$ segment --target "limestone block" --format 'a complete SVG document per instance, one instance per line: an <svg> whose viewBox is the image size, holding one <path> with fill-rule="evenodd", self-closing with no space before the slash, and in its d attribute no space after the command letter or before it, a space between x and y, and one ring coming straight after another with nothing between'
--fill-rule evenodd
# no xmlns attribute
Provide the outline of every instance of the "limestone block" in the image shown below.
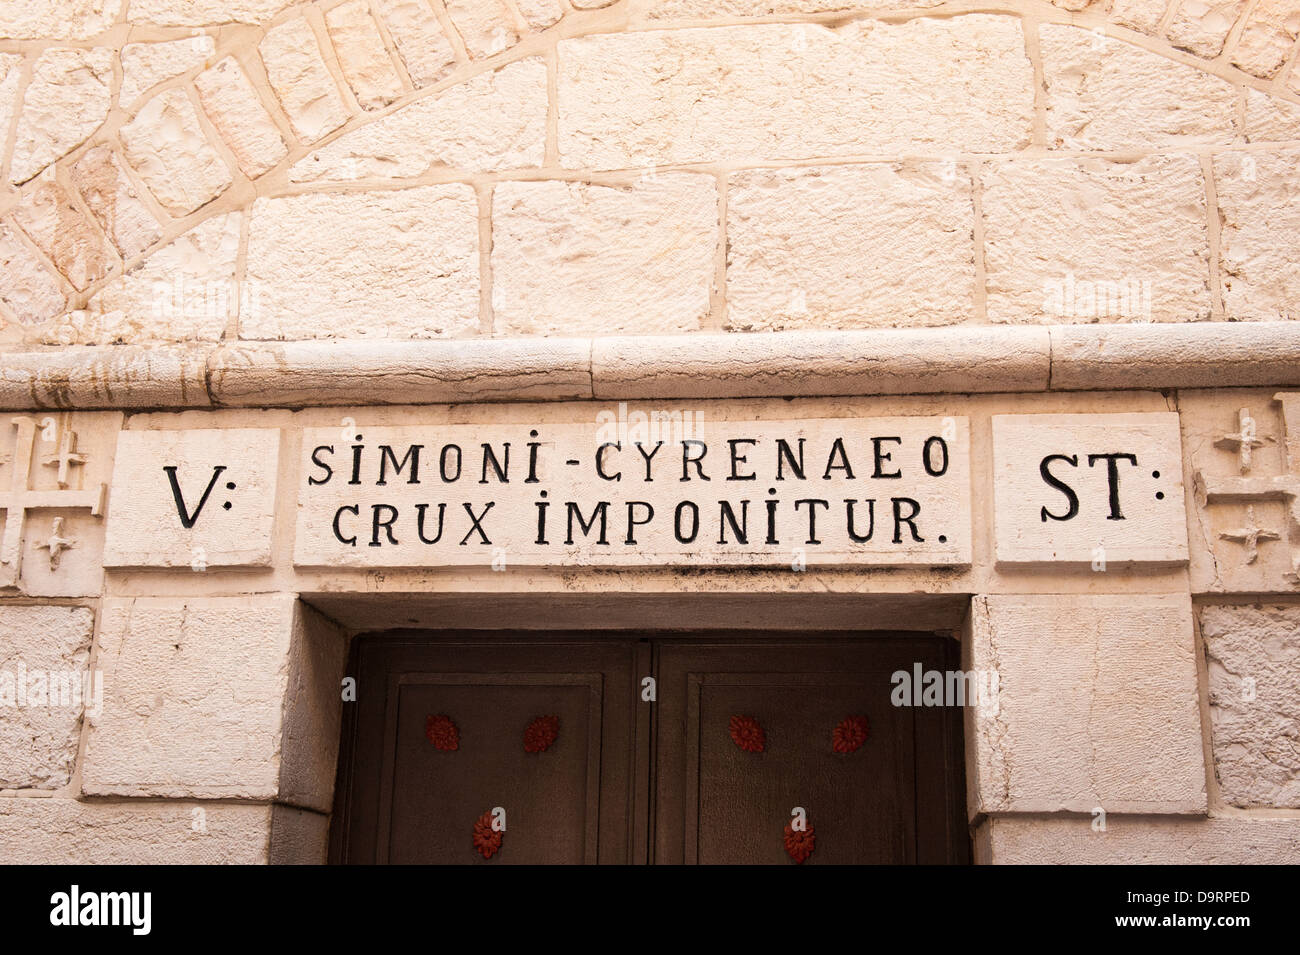
<svg viewBox="0 0 1300 955"><path fill-rule="evenodd" d="M384 21L413 84L417 89L430 85L445 77L455 65L455 54L430 6L421 0L376 0L375 9Z"/></svg>
<svg viewBox="0 0 1300 955"><path fill-rule="evenodd" d="M471 57L476 59L502 52L519 39L507 9L500 0L443 0L443 4L451 21L460 35Z"/></svg>
<svg viewBox="0 0 1300 955"><path fill-rule="evenodd" d="M403 86L367 6L362 0L351 0L326 12L325 17L329 36L341 68L360 106L368 110L382 108L403 94Z"/></svg>
<svg viewBox="0 0 1300 955"><path fill-rule="evenodd" d="M242 172L251 178L256 178L280 161L288 151L283 139L245 74L233 57L227 57L196 78L195 84L203 109L233 153Z"/></svg>
<svg viewBox="0 0 1300 955"><path fill-rule="evenodd" d="M1166 35L1174 44L1199 56L1209 58L1220 55L1229 32L1247 6L1247 0L1175 0L1174 12L1166 28Z"/></svg>
<svg viewBox="0 0 1300 955"><path fill-rule="evenodd" d="M1104 574L1111 566L1135 563L1178 564L1188 560L1178 414L1154 413L993 415L992 419L995 550L998 563L1074 567Z"/></svg>
<svg viewBox="0 0 1300 955"><path fill-rule="evenodd" d="M1248 142L1261 142L1300 139L1300 106L1253 89L1246 89L1245 131Z"/></svg>
<svg viewBox="0 0 1300 955"><path fill-rule="evenodd" d="M718 235L718 197L716 179L706 175L670 174L630 187L611 187L574 182L501 183L495 188L493 204L493 291L494 331L501 335L609 334L697 331L708 314Z"/></svg>
<svg viewBox="0 0 1300 955"><path fill-rule="evenodd" d="M515 5L519 12L533 29L544 29L556 23L563 15L564 11L557 0L515 0Z"/></svg>
<svg viewBox="0 0 1300 955"><path fill-rule="evenodd" d="M225 191L232 181L230 171L204 136L194 107L182 89L170 89L150 99L120 131L127 161L162 205L172 213L182 215L193 211Z"/></svg>
<svg viewBox="0 0 1300 955"><path fill-rule="evenodd" d="M258 304L256 287L246 285L242 288L235 283L235 265L239 250L241 214L232 213L208 218L102 288L89 302L87 312L60 316L50 337L78 344L162 341L219 340L243 303L250 310Z"/></svg>
<svg viewBox="0 0 1300 955"><path fill-rule="evenodd" d="M1063 323L1172 321L1186 322L1209 317L1211 305L1204 183L1198 161L1194 156L1175 154L1122 163L1099 158L993 161L983 167L983 207L989 319L994 322L1040 322Z"/></svg>
<svg viewBox="0 0 1300 955"><path fill-rule="evenodd" d="M1207 659L1214 762L1222 798L1228 804L1243 807L1300 808L1300 608L1289 606L1206 606L1201 610L1200 621Z"/></svg>
<svg viewBox="0 0 1300 955"><path fill-rule="evenodd" d="M1121 25L1148 34L1155 34L1158 26L1171 0L1113 0L1111 7L1111 19Z"/></svg>
<svg viewBox="0 0 1300 955"><path fill-rule="evenodd" d="M74 287L80 290L101 279L120 266L118 257L101 232L81 211L70 188L57 179L55 167L48 168L30 183L14 217L18 224Z"/></svg>
<svg viewBox="0 0 1300 955"><path fill-rule="evenodd" d="M1047 108L1047 139L1049 147L1075 149L1126 149L1196 143L1229 144L1235 135L1236 89L1223 79L1120 40L1065 25L1045 24L1040 29Z"/></svg>
<svg viewBox="0 0 1300 955"><path fill-rule="evenodd" d="M1032 73L1018 19L980 14L942 19L919 18L900 23L855 21L835 29L813 24L769 24L596 35L558 43L559 154L565 167L606 169L734 159L768 160L933 150L1008 152L1029 144L1032 107Z"/></svg>
<svg viewBox="0 0 1300 955"><path fill-rule="evenodd" d="M111 104L112 52L102 47L88 50L53 48L45 51L35 62L31 81L25 93L11 158L10 177L14 184L25 182L51 162L63 156L97 129L107 116Z"/></svg>
<svg viewBox="0 0 1300 955"><path fill-rule="evenodd" d="M83 712L96 706L95 682L87 670L95 615L91 608L52 606L0 606L0 789L58 789L70 783L78 750Z"/></svg>
<svg viewBox="0 0 1300 955"><path fill-rule="evenodd" d="M30 865L141 864L266 864L273 812L271 805L244 805L224 803L138 801L130 802L86 802L57 798L0 798L0 856L10 863Z"/></svg>
<svg viewBox="0 0 1300 955"><path fill-rule="evenodd" d="M1293 865L1300 856L1300 818L1218 817L1202 819L1108 816L1104 832L1093 829L1093 816L1044 818L993 817L984 821L976 832L976 862L984 864L1083 865L1112 864L1140 865L1225 864L1231 865L1250 864Z"/></svg>
<svg viewBox="0 0 1300 955"><path fill-rule="evenodd" d="M891 0L803 0L633 0L632 8L650 19L694 19L763 16L778 14L833 12L853 10L879 10L896 8L898 4ZM939 5L944 0L910 0L908 8L924 8ZM575 4L581 8L605 5L595 2Z"/></svg>
<svg viewBox="0 0 1300 955"><path fill-rule="evenodd" d="M121 415L117 413L66 412L56 415L5 415L0 432L0 498L5 509L4 523L9 550L0 549L0 569L6 586L16 585L23 596L98 596L102 588L102 555L105 523L104 492L110 480Z"/></svg>
<svg viewBox="0 0 1300 955"><path fill-rule="evenodd" d="M1285 63L1300 31L1300 12L1291 0L1260 0L1254 7L1232 53L1233 64L1257 76L1272 77Z"/></svg>
<svg viewBox="0 0 1300 955"><path fill-rule="evenodd" d="M219 598L124 598L105 601L97 662L104 671L104 712L91 720L83 766L83 792L88 795L277 799L322 812L330 809L342 705L339 689L346 651L344 635L312 610L298 607L292 594Z"/></svg>
<svg viewBox="0 0 1300 955"><path fill-rule="evenodd" d="M103 602L97 663L104 673L104 712L90 721L82 774L83 793L93 795L273 799L277 793L280 773L283 708L288 677L294 597L287 595L221 598L113 598Z"/></svg>
<svg viewBox="0 0 1300 955"><path fill-rule="evenodd" d="M546 71L543 59L534 57L485 73L433 96L409 104L383 118L344 135L298 161L290 169L291 182L414 177L438 166L475 172L541 166L544 156L546 111Z"/></svg>
<svg viewBox="0 0 1300 955"><path fill-rule="evenodd" d="M1300 237L1300 192L1296 188L1295 166L1300 160L1300 151L1290 150L1274 153L1223 153L1214 157L1214 172L1221 223L1220 262L1225 314L1231 320L1290 320L1300 317L1300 261L1289 251Z"/></svg>
<svg viewBox="0 0 1300 955"><path fill-rule="evenodd" d="M727 275L728 325L735 330L771 330L789 328L848 328L878 325L912 326L963 322L973 317L975 273L970 169L952 162L917 164L880 164L746 171L731 175L727 204Z"/></svg>
<svg viewBox="0 0 1300 955"><path fill-rule="evenodd" d="M967 667L998 674L996 707L968 709L966 726L968 809L972 817L982 812L1078 812L1205 813L1207 801L1190 599L1185 595L1037 595L997 595L973 599Z"/></svg>
<svg viewBox="0 0 1300 955"><path fill-rule="evenodd" d="M76 408L80 409L169 408L209 407L206 379L206 348L122 346L110 349L69 345L63 348L8 352L0 369L0 407L10 410Z"/></svg>
<svg viewBox="0 0 1300 955"><path fill-rule="evenodd" d="M201 34L188 38L171 41L127 44L121 51L122 83L119 93L119 103L127 107L133 105L136 99L156 84L184 73L205 63L215 53L215 43L211 36Z"/></svg>
<svg viewBox="0 0 1300 955"><path fill-rule="evenodd" d="M272 807L270 846L268 862L272 865L323 865L327 862L329 835L329 816L323 813L304 810L294 807L277 804Z"/></svg>
<svg viewBox="0 0 1300 955"><path fill-rule="evenodd" d="M54 39L83 40L91 38L109 28L121 12L123 0L22 0L22 2L6 3L0 10L0 38L13 39Z"/></svg>
<svg viewBox="0 0 1300 955"><path fill-rule="evenodd" d="M438 185L391 192L307 195L256 200L249 232L248 279L259 287L258 307L241 322L240 337L283 339L326 337L439 337L472 334L479 328L478 208L473 190L467 185Z"/></svg>
<svg viewBox="0 0 1300 955"><path fill-rule="evenodd" d="M112 482L109 523L104 558L106 567L188 567L197 574L216 567L267 566L270 562L280 432L276 429L215 429L179 431L123 431L119 437Z"/></svg>
<svg viewBox="0 0 1300 955"><path fill-rule="evenodd" d="M197 26L236 23L260 24L269 20L282 10L291 5L295 0L132 0L129 13L131 22L176 26Z"/></svg>
<svg viewBox="0 0 1300 955"><path fill-rule="evenodd" d="M138 190L125 173L117 155L108 146L99 146L85 152L73 167L72 178L87 206L124 258L137 256L161 237L161 229L139 197Z"/></svg>
<svg viewBox="0 0 1300 955"><path fill-rule="evenodd" d="M348 115L334 80L324 61L314 33L304 17L287 20L269 30L258 47L271 85L280 101L298 138L306 143L314 142L344 123Z"/></svg>
<svg viewBox="0 0 1300 955"><path fill-rule="evenodd" d="M0 271L6 279L0 289L0 300L21 324L35 324L61 311L65 304L65 294L57 276L26 243L15 228L5 222L0 222Z"/></svg>
<svg viewBox="0 0 1300 955"><path fill-rule="evenodd" d="M1179 406L1187 473L1194 490L1188 504L1191 585L1193 593L1294 593L1300 584L1295 572L1300 559L1300 528L1288 518L1287 488L1300 491L1300 469L1288 462L1288 439L1300 433L1300 406L1295 394L1271 389L1179 392Z"/></svg>
<svg viewBox="0 0 1300 955"><path fill-rule="evenodd" d="M22 78L23 56L16 54L0 53L0 128L10 129L13 117L20 104L20 85Z"/></svg>

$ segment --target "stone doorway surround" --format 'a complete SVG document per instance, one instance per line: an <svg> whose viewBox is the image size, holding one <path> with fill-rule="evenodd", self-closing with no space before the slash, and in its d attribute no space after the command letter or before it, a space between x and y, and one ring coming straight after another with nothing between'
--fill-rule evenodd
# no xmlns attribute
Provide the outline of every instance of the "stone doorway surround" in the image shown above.
<svg viewBox="0 0 1300 955"><path fill-rule="evenodd" d="M46 366L6 362L2 403L38 430L31 486L60 492L60 459L69 491L108 484L104 515L74 504L60 532L70 543L55 562L45 510L28 511L15 592L0 605L0 627L25 656L103 673L103 710L41 713L25 747L5 738L0 843L11 860L316 862L324 858L342 702L338 699L349 634L388 627L894 629L948 632L961 641L967 668L996 668L1002 690L997 714L966 713L968 804L977 861L1293 861L1300 853L1300 773L1280 756L1294 704L1297 598L1294 493L1296 423L1290 388L1300 383L1300 338L1290 325L1258 324L1223 335L1202 326L962 330L960 347L921 331L767 336L719 344L613 339L586 342L436 343L222 346L185 358L179 350L61 349ZM677 402L723 421L960 414L970 419L972 557L969 566L921 569L580 567L363 569L295 567L293 550L303 428L587 420L619 400ZM996 560L993 415L1178 414L1188 557L1095 569L1042 562L1006 566ZM241 489L244 519L195 548L144 525L105 558L105 531L156 457L122 450L153 434L219 431L256 481ZM3 449L11 461L23 427L14 425Z"/></svg>

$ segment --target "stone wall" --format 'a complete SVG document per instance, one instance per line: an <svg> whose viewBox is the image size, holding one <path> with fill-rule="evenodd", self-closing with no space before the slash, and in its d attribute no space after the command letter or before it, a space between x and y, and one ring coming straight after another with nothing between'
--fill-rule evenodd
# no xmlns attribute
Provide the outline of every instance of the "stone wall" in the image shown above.
<svg viewBox="0 0 1300 955"><path fill-rule="evenodd" d="M1295 316L1300 272L1286 251L1300 236L1293 172L1300 143L1300 72L1292 68L1300 23L1288 0L1210 4L1182 0L1024 0L1000 3L692 2L685 0L356 0L220 2L49 0L11 5L0 17L0 127L5 130L0 218L1 346L339 338L483 338L992 324L1289 320Z"/></svg>
<svg viewBox="0 0 1300 955"><path fill-rule="evenodd" d="M1292 0L949 0L320 0L24 0L0 12L0 409L0 509L0 705L15 670L103 679L99 705L0 709L0 858L25 861L295 862L323 859L340 729L339 687L349 635L378 627L476 627L484 594L532 626L723 627L861 629L862 620L960 636L969 665L1000 674L999 710L966 717L967 802L979 861L1296 861L1300 856L1300 395L1300 268L1292 251L1300 240L1300 7ZM972 560L961 567L858 569L814 562L805 569L470 567L376 570L298 563L294 550L304 431L433 424L589 424L619 400L700 409L713 421L955 414L970 417ZM1187 547L1102 568L999 555L996 415L1176 414ZM182 528L140 488L158 489L163 458L210 468L219 455L249 473L212 493L239 523Z"/></svg>

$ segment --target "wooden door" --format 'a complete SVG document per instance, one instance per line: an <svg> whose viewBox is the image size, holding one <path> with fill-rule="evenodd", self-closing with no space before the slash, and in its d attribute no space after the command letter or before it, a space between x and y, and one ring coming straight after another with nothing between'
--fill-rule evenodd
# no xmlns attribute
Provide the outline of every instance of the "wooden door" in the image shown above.
<svg viewBox="0 0 1300 955"><path fill-rule="evenodd" d="M357 677L357 698L345 721L332 834L331 860L358 863L702 863L793 864L963 862L968 859L958 711L948 707L893 707L891 673L955 667L955 643L947 639L856 634L830 637L694 639L602 634L555 638L414 632L358 637L349 673ZM794 824L795 808L802 810L807 828Z"/></svg>
<svg viewBox="0 0 1300 955"><path fill-rule="evenodd" d="M893 673L954 668L955 642L938 638L859 636L855 639L660 643L656 650L659 693L655 743L657 790L655 860L663 863L790 864L811 846L801 864L966 862L968 858L959 709L892 705Z"/></svg>

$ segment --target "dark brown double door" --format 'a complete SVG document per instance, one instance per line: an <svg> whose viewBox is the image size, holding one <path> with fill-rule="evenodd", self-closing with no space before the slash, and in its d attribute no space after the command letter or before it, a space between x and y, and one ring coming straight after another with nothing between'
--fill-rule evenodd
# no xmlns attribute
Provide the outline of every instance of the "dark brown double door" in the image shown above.
<svg viewBox="0 0 1300 955"><path fill-rule="evenodd" d="M811 834L811 852L802 864L966 862L969 854L961 763L960 712L950 707L893 706L894 673L956 668L955 642L943 638L870 634L773 638L661 638L595 634L549 638L458 633L402 632L358 637L349 672L357 678L357 697L345 720L332 834L331 861L354 863L794 863Z"/></svg>

